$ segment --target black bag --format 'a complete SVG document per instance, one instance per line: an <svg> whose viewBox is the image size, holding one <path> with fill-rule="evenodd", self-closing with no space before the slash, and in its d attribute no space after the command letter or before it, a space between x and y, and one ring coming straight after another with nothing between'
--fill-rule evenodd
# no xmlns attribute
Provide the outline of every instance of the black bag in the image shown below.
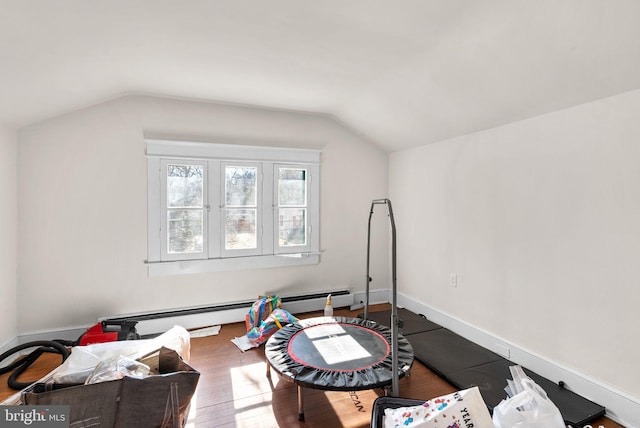
<svg viewBox="0 0 640 428"><path fill-rule="evenodd" d="M122 379L86 385L36 384L22 394L22 403L29 405L70 405L70 428L93 427L145 427L176 428L185 425L190 402L197 386L200 374L181 359L175 351L163 347L157 353L139 360L160 374L139 379L128 377Z"/></svg>

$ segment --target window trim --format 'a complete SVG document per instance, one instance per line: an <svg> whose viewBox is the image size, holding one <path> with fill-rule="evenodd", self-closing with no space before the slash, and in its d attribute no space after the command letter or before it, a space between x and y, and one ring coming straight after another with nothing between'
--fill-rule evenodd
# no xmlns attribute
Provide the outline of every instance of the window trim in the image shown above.
<svg viewBox="0 0 640 428"><path fill-rule="evenodd" d="M220 163L219 181L221 200L218 207L220 212L220 218L217 225L219 232L225 229L225 211L228 209L226 200L226 180L225 175L227 166L243 166L256 168L256 247L244 249L225 249L225 242L226 238L222 238L218 241L220 249L220 257L225 258L262 255L263 244L264 210L263 204L268 203L264 198L268 195L263 195L263 166L260 162L246 161L232 161L222 160ZM211 241L210 246L216 245L216 242Z"/></svg>
<svg viewBox="0 0 640 428"><path fill-rule="evenodd" d="M191 158L198 159L242 160L251 161L270 161L284 163L299 163L320 164L320 150L266 146L256 146L240 144L206 143L165 140L145 139L147 157Z"/></svg>
<svg viewBox="0 0 640 428"><path fill-rule="evenodd" d="M320 260L320 252L314 252L312 253L302 253L287 255L269 255L225 258L198 260L192 260L164 262L147 262L148 271L149 277L168 276L182 274L191 274L211 272L237 271L251 269L255 269L279 267L288 267L319 264Z"/></svg>
<svg viewBox="0 0 640 428"><path fill-rule="evenodd" d="M307 236L308 240L305 245L286 247L280 246L277 238L273 244L273 252L280 255L310 252L315 248L319 248L318 244L315 240L319 229L319 216L311 215L311 213L319 211L319 180L316 179L319 174L318 166L311 165L289 164L274 161L272 170L273 172L273 185L275 190L274 195L278 192L278 176L276 172L279 168L291 165L292 168L305 168L307 176L306 181ZM275 231L279 226L279 217L278 212L280 208L279 200L273 201L273 227Z"/></svg>
<svg viewBox="0 0 640 428"><path fill-rule="evenodd" d="M174 259L171 261L201 259L206 259L210 256L208 250L205 245L200 253L185 253L169 254L167 246L168 244L168 239L163 239L161 235L160 239L161 251L161 260ZM208 179L208 160L168 159L160 159L161 176L167 174L168 165L179 163L186 165L203 165L203 180L205 184ZM208 218L209 204L207 192L203 192L203 199L203 233L206 237L209 229ZM160 207L166 206L167 185L166 180L160 180ZM167 219L168 209L160 209L160 224L168 225ZM166 229L161 228L166 234L168 227L164 228Z"/></svg>
<svg viewBox="0 0 640 428"><path fill-rule="evenodd" d="M148 258L145 262L148 267L149 276L161 276L188 273L195 273L316 264L320 262L319 229L319 180L320 150L235 144L211 143L151 139L145 139L148 171L147 209L148 231L147 248ZM181 260L163 261L161 229L161 203L162 163L163 159L207 162L209 169L207 180L207 186L220 186L225 184L219 182L222 172L214 168L212 164L222 165L227 162L266 162L262 169L263 179L273 183L274 166L290 164L307 168L309 172L308 194L309 202L309 228L308 233L309 245L292 252L279 251L277 239L266 232L262 237L267 249L272 248L272 254L226 256L220 247L223 243L220 228L213 225L222 225L221 210L216 209L220 201L208 200L213 215L207 228L208 256L201 260ZM274 212L277 208L272 199L273 195L263 195L262 224L274 223Z"/></svg>

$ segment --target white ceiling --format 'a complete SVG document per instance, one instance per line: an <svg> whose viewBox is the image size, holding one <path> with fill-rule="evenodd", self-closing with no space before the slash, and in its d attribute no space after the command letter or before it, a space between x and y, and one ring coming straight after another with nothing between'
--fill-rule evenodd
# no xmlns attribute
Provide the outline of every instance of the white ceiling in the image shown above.
<svg viewBox="0 0 640 428"><path fill-rule="evenodd" d="M640 1L634 0L308 0L0 0L0 123L15 128L130 93L139 93L328 113L391 151L450 138L640 88Z"/></svg>

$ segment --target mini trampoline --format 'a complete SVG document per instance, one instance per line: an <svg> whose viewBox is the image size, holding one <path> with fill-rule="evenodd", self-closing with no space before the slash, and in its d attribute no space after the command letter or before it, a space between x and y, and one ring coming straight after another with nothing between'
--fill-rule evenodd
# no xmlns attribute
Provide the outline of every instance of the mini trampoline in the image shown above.
<svg viewBox="0 0 640 428"><path fill-rule="evenodd" d="M302 320L285 326L270 337L265 346L265 355L268 362L284 379L297 385L298 389L298 408L299 420L304 420L303 397L303 388L310 388L335 391L352 391L382 388L392 384L393 380L403 377L411 368L414 358L413 349L409 341L399 334L397 358L399 368L395 375L392 366L391 328L359 318L336 317L319 317Z"/></svg>

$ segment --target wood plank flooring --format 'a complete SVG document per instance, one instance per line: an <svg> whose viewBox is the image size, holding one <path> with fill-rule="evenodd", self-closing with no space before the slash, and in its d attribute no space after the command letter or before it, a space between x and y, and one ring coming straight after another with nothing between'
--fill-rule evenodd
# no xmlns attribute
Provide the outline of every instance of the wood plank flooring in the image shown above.
<svg viewBox="0 0 640 428"><path fill-rule="evenodd" d="M192 339L190 364L202 374L191 407L187 427L240 427L263 428L318 427L324 428L343 427L361 428L369 427L373 401L383 394L381 390L349 392L338 392L304 389L305 422L298 421L297 408L297 390L295 385L281 380L275 372L271 370L271 377L266 376L266 365L263 347L252 349L243 353L231 342L232 338L246 334L244 323L224 324L218 335ZM417 361L413 365L410 377L399 380L400 396L424 400L456 391L452 386ZM44 355L24 375L24 379L37 379L47 373L60 362L60 355ZM592 424L593 428L625 428L606 418L601 418ZM6 383L9 374L0 376L0 402L12 394ZM334 315L347 316L356 316L357 312L337 308ZM372 306L371 311L388 309L388 305ZM302 318L320 315L320 312L298 315Z"/></svg>

